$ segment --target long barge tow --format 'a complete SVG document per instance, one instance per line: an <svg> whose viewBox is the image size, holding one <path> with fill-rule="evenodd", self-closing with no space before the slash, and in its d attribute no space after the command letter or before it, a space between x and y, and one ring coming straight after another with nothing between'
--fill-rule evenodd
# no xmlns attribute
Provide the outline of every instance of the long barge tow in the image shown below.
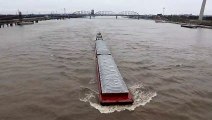
<svg viewBox="0 0 212 120"><path fill-rule="evenodd" d="M99 92L99 100L101 105L113 105L132 104L133 102L133 98L123 79L113 58L107 46L105 41L103 39L101 33L98 33L96 37L96 51L95 49L96 55L96 60L97 66L96 64L97 77Z"/></svg>

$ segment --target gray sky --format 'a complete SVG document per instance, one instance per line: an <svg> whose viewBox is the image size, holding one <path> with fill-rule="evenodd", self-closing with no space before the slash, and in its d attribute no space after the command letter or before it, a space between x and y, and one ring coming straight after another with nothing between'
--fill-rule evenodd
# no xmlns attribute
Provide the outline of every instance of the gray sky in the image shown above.
<svg viewBox="0 0 212 120"><path fill-rule="evenodd" d="M139 13L140 14L155 14L162 13L163 9L164 6L165 8L165 14L191 14L198 15L201 7L202 0L0 0L0 14L10 13L15 14L19 10L23 12L24 13L50 13L53 11L59 13L63 13L65 7L68 14L69 13L80 10L89 10L93 9L96 11L100 11L98 10L105 11L103 10L118 12L131 10L129 11L135 11ZM207 2L205 12L206 15L212 15L212 0L207 0Z"/></svg>

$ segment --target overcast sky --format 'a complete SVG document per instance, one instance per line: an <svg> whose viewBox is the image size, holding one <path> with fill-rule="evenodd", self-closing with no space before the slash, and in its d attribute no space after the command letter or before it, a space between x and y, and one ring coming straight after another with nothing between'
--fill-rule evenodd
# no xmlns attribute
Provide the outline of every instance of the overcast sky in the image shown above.
<svg viewBox="0 0 212 120"><path fill-rule="evenodd" d="M202 0L0 0L0 14L8 14L6 13L12 14L16 14L18 10L22 11L24 13L50 13L52 12L63 13L65 7L67 13L69 13L80 10L85 10L87 11L93 9L96 11L102 10L100 11L112 11L116 12L127 11L135 11L139 13L140 14L156 14L161 13L163 12L163 8L165 8L165 14L191 14L198 15L199 13L202 2ZM205 12L206 15L212 15L212 0L207 0L207 2Z"/></svg>

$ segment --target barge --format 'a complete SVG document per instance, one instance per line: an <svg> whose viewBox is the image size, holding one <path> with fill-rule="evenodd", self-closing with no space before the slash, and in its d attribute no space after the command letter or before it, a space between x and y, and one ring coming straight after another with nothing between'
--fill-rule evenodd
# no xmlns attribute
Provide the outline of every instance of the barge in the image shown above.
<svg viewBox="0 0 212 120"><path fill-rule="evenodd" d="M25 25L31 25L35 23L33 22L19 22L16 24L22 26Z"/></svg>
<svg viewBox="0 0 212 120"><path fill-rule="evenodd" d="M198 25L186 24L181 24L181 27L190 28L198 28Z"/></svg>
<svg viewBox="0 0 212 120"><path fill-rule="evenodd" d="M97 76L99 91L99 100L101 105L113 105L128 104L132 104L133 102L133 98L119 71L117 66L115 63L114 59L111 54L111 53L108 48L105 41L103 39L101 33L99 33L97 34L96 43L96 61L97 65L96 66Z"/></svg>

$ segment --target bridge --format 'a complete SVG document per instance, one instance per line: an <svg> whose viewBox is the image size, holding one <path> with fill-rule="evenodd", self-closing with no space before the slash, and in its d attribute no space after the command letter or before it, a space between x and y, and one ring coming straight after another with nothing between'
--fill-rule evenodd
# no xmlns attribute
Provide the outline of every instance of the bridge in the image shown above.
<svg viewBox="0 0 212 120"><path fill-rule="evenodd" d="M76 15L85 17L88 16L89 16L91 20L91 17L102 16L115 16L117 20L118 16L124 17L135 18L140 19L140 15L141 16L138 12L132 11L123 11L118 13L111 11L99 11L94 13L94 10L90 10L92 11L77 11L72 13L72 15Z"/></svg>
<svg viewBox="0 0 212 120"><path fill-rule="evenodd" d="M51 19L58 19L73 18L77 18L90 17L90 20L92 17L101 16L112 16L116 17L117 20L118 16L130 18L139 19L143 16L138 14L140 13L133 11L124 11L116 13L117 12L109 11L102 11L94 12L94 10L90 10L92 11L76 11L72 13L66 14L52 14L34 15L22 15L20 11L19 14L20 15L0 15L0 28L5 26L13 26L14 24L16 25L20 22L33 22L38 23L38 21L46 20Z"/></svg>

